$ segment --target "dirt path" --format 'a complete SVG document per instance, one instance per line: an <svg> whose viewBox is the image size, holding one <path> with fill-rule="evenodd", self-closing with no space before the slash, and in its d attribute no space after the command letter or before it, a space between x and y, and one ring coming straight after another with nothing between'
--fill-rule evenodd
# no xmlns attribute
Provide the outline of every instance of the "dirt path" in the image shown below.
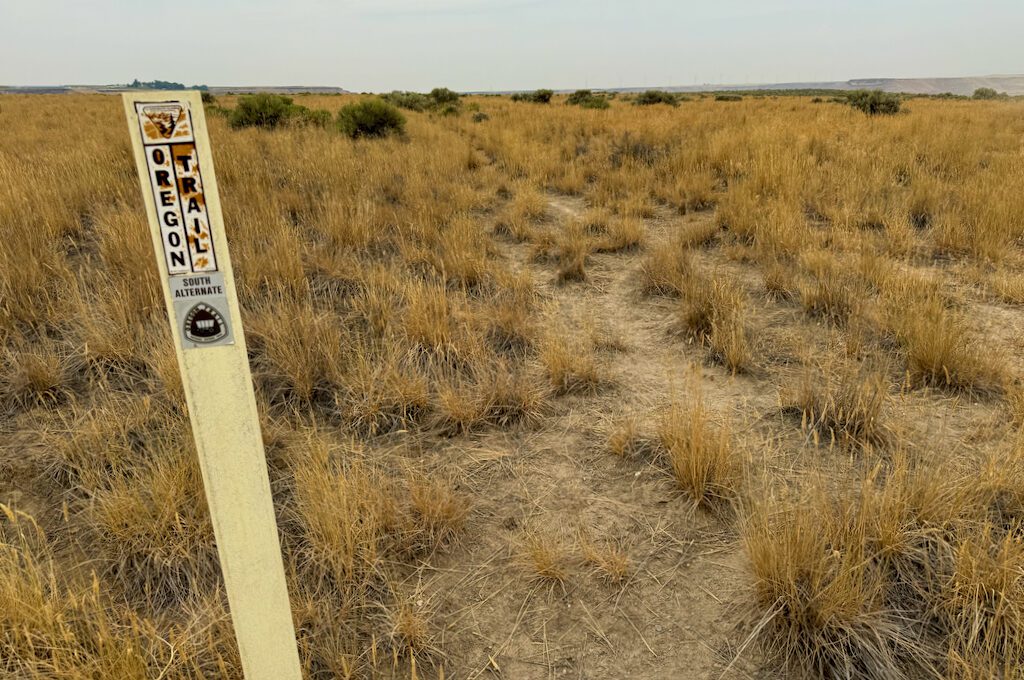
<svg viewBox="0 0 1024 680"><path fill-rule="evenodd" d="M511 267L529 270L548 301L544 322L577 334L595 331L621 348L600 353L610 386L593 395L557 397L544 430L486 433L476 436L467 452L466 441L439 455L454 461L460 478L473 480L474 489L490 489L468 534L473 544L441 561L436 573L424 575L424 592L445 627L446 677L571 678L693 678L752 677L741 660L723 675L739 644L732 605L742 600L745 584L743 556L729 523L694 509L663 470L647 462L620 459L608 451L607 434L614 422L631 413L645 419L676 392L684 391L693 363L701 364L703 351L670 336L672 301L644 299L636 289L642 253L593 255L587 267L587 282L559 285L552 266L532 263L529 244L499 243ZM554 538L571 566L563 584L539 582L526 564L525 537L538 534ZM632 569L624 583L609 583L583 561L578 547L581 531L596 545L620 545L628 555ZM722 370L703 366L704 382L712 386L711 401L734 400L748 390ZM550 213L556 224L580 215L585 206L573 198L551 196ZM648 224L651 242L665 237L666 224L656 219Z"/></svg>

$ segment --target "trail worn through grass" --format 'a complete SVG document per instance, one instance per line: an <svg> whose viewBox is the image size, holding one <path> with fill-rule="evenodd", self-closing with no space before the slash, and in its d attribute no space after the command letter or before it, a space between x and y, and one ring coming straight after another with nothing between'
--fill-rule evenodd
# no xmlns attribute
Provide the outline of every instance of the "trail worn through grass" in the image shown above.
<svg viewBox="0 0 1024 680"><path fill-rule="evenodd" d="M533 262L529 245L501 242L502 254L518 268L531 271L546 302L542 324L574 337L593 338L603 380L592 393L570 394L556 399L542 429L480 434L469 447L457 444L437 455L454 458L465 483L489 491L480 494L475 526L470 529L464 547L444 559L425 587L444 623L453 668L472 668L469 679L500 671L507 677L717 677L732 658L737 643L734 619L729 613L744 577L742 559L730 521L697 509L680 493L666 470L648 457L621 458L609 453L608 434L631 415L643 421L685 383L700 350L671 339L669 332L671 312L667 302L641 298L637 288L640 253L592 255L585 283L558 284L551 266ZM550 196L551 229L582 214L582 202L561 196ZM537 542L565 572L561 578L544 578L537 573ZM627 562L621 574L609 574L592 552L624 555ZM708 367L709 380L724 393L740 391L724 371ZM651 239L663 238L662 229L651 219Z"/></svg>

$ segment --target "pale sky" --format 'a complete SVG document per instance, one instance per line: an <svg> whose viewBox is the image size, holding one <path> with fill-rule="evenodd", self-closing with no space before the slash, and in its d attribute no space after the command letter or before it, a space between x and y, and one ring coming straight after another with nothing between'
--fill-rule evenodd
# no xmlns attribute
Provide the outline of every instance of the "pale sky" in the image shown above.
<svg viewBox="0 0 1024 680"><path fill-rule="evenodd" d="M465 90L644 86L841 80L871 77L934 77L1024 73L1024 0L707 0L703 2L658 0L365 0L0 0L0 85L105 84L157 79L214 85L331 85L357 91L426 90L438 85Z"/></svg>

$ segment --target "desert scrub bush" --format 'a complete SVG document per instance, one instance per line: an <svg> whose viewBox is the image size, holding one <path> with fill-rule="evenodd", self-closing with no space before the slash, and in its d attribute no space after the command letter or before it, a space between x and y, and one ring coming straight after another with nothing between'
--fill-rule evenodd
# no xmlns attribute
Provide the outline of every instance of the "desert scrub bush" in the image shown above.
<svg viewBox="0 0 1024 680"><path fill-rule="evenodd" d="M337 113L337 125L341 132L352 138L359 138L363 137L380 138L393 134L404 134L406 120L404 115L394 106L379 98L372 98L344 106Z"/></svg>
<svg viewBox="0 0 1024 680"><path fill-rule="evenodd" d="M667 104L673 106L678 106L678 98L675 94L660 90L646 90L636 96L633 101L634 105L642 106L660 104Z"/></svg>
<svg viewBox="0 0 1024 680"><path fill-rule="evenodd" d="M580 103L579 106L584 109L599 110L609 109L611 105L607 98L599 96L594 96Z"/></svg>
<svg viewBox="0 0 1024 680"><path fill-rule="evenodd" d="M716 94L714 98L715 101L722 101L729 102L742 101L743 97L738 94Z"/></svg>
<svg viewBox="0 0 1024 680"><path fill-rule="evenodd" d="M433 107L438 108L450 105L459 106L461 94L444 87L437 88L433 88L427 96L431 99Z"/></svg>
<svg viewBox="0 0 1024 680"><path fill-rule="evenodd" d="M400 108L418 112L422 112L430 108L434 105L434 100L428 95L416 92L404 91L396 91L381 95L381 98L391 104Z"/></svg>
<svg viewBox="0 0 1024 680"><path fill-rule="evenodd" d="M901 107L901 99L899 95L878 90L869 91L865 90L858 90L846 94L846 103L851 106L869 115L893 115L899 112Z"/></svg>
<svg viewBox="0 0 1024 680"><path fill-rule="evenodd" d="M579 105L593 97L594 93L589 89L581 89L575 91L567 96L566 101L566 105Z"/></svg>
<svg viewBox="0 0 1024 680"><path fill-rule="evenodd" d="M587 88L583 90L578 90L569 95L566 100L566 105L576 105L588 109L606 109L611 107L607 97L601 94L596 94Z"/></svg>
<svg viewBox="0 0 1024 680"><path fill-rule="evenodd" d="M997 92L994 88L985 87L981 87L974 90L971 98L975 100L987 100L1006 99L1009 97L1005 92L1001 93Z"/></svg>
<svg viewBox="0 0 1024 680"><path fill-rule="evenodd" d="M257 127L272 129L283 125L294 113L294 106L292 98L280 95L263 93L241 96L228 117L228 121L232 128Z"/></svg>
<svg viewBox="0 0 1024 680"><path fill-rule="evenodd" d="M332 122L332 117L329 111L321 109L312 109L302 106L294 106L291 115L291 123L302 126L311 126L323 128L327 128Z"/></svg>
<svg viewBox="0 0 1024 680"><path fill-rule="evenodd" d="M549 104L554 94L553 90L547 89L539 89L531 92L516 93L511 96L511 101L522 101L534 103L545 104Z"/></svg>
<svg viewBox="0 0 1024 680"><path fill-rule="evenodd" d="M735 499L741 477L741 466L732 445L729 429L723 424L714 422L699 392L695 391L686 398L674 400L661 416L658 428L658 435L661 451L677 483L697 507L720 508Z"/></svg>

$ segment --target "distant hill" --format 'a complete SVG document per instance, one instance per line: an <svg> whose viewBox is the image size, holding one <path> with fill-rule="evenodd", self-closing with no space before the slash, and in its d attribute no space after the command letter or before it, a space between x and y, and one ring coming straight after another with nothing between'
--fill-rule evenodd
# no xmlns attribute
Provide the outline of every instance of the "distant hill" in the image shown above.
<svg viewBox="0 0 1024 680"><path fill-rule="evenodd" d="M131 84L101 85L24 86L0 86L0 94L55 94L80 93L116 93L139 90L198 89L206 90L216 95L233 93L244 94L263 92L282 94L298 94L302 93L321 94L344 94L350 91L337 87L319 86L204 86L186 87L180 84L161 81L153 81L149 83L140 83L136 82Z"/></svg>
<svg viewBox="0 0 1024 680"><path fill-rule="evenodd" d="M950 93L960 95L971 95L977 88L988 87L1011 95L1024 95L1024 75L994 75L975 77L898 79L892 78L856 79L844 81L816 82L799 82L749 85L707 84L696 86L671 86L660 88L665 90L683 92L718 91L797 90L840 90L877 89L889 92L898 92L912 94L935 94ZM621 91L641 91L649 88L615 88Z"/></svg>

